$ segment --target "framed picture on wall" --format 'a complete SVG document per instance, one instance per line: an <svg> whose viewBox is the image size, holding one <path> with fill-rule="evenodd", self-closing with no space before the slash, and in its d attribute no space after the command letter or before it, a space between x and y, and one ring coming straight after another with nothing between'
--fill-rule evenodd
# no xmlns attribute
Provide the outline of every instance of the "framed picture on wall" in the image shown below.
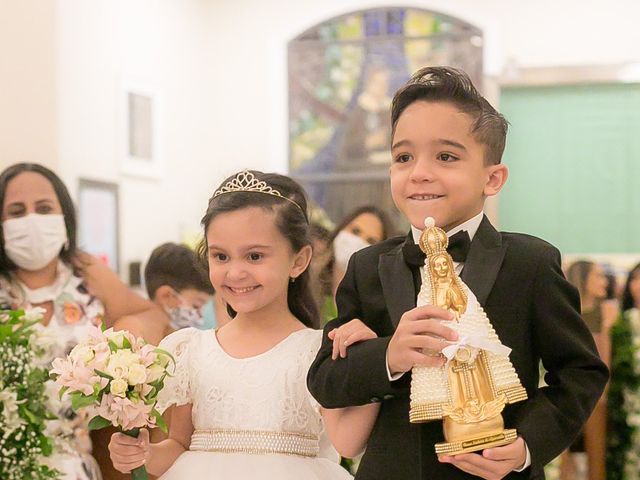
<svg viewBox="0 0 640 480"><path fill-rule="evenodd" d="M144 83L127 80L122 82L120 91L121 113L121 131L122 171L125 175L129 175L156 179L162 176L163 170L161 143L161 96L158 89Z"/></svg>
<svg viewBox="0 0 640 480"><path fill-rule="evenodd" d="M114 183L84 179L80 179L78 194L78 248L97 257L115 271L119 271L119 216L118 185Z"/></svg>

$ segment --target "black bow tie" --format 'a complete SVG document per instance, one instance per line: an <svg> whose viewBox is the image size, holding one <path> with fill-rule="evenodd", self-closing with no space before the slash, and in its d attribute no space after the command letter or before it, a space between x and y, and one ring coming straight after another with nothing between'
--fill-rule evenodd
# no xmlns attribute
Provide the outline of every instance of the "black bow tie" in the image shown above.
<svg viewBox="0 0 640 480"><path fill-rule="evenodd" d="M450 237L448 243L447 251L451 256L454 262L465 262L471 244L471 240L467 232L463 230L458 232ZM405 243L402 249L405 262L412 267L420 267L424 266L425 256L419 246L413 243Z"/></svg>

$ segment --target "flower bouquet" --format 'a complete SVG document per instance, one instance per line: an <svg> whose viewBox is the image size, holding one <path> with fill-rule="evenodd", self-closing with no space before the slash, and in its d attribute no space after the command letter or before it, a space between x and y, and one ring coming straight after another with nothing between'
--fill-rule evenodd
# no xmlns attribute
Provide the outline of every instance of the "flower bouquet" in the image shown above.
<svg viewBox="0 0 640 480"><path fill-rule="evenodd" d="M163 387L164 380L168 373L167 368L173 360L169 353L145 342L126 331L102 330L94 326L89 332L87 340L75 346L67 358L54 360L51 373L60 388L60 396L66 395L70 397L73 410L87 409L91 418L88 426L91 431L112 425L124 433L136 438L141 427L160 427L166 434L167 428L161 415L155 408L158 394ZM141 466L131 472L133 480L146 480L148 476L145 467Z"/></svg>
<svg viewBox="0 0 640 480"><path fill-rule="evenodd" d="M0 312L0 478L4 480L15 480L32 479L37 480L58 478L59 473L48 466L43 460L52 454L52 441L45 433L47 421L55 419L55 415L48 410L45 392L45 383L49 376L42 359L47 354L38 334L38 326L41 320L42 309L34 309L29 311L20 310Z"/></svg>

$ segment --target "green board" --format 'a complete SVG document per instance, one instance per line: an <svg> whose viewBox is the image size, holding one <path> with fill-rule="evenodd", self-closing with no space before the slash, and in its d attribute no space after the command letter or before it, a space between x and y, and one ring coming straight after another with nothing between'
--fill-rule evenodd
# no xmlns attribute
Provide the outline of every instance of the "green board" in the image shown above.
<svg viewBox="0 0 640 480"><path fill-rule="evenodd" d="M564 253L635 253L640 251L640 85L636 84L604 85L522 88L504 88L501 95L500 110L511 124L503 161L510 169L510 176L499 197L499 222L501 230L527 233L538 236L554 244Z"/></svg>

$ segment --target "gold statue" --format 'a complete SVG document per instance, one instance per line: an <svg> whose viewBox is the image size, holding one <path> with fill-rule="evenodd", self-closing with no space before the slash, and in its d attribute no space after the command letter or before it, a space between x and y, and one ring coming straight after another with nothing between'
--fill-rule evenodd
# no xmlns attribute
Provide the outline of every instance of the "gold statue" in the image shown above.
<svg viewBox="0 0 640 480"><path fill-rule="evenodd" d="M453 321L442 322L459 333L459 340L442 350L448 361L441 367L429 367L415 366L412 371L410 422L416 423L442 419L445 442L436 444L436 454L441 455L454 455L509 444L518 437L515 429L505 429L501 413L505 405L526 399L527 395L508 357L511 349L501 344L487 317L473 294L455 272L453 262L446 250L448 239L444 231L436 227L432 218L427 218L419 244L426 255L425 266L422 270L422 283L417 305L436 305L452 312L455 317Z"/></svg>

